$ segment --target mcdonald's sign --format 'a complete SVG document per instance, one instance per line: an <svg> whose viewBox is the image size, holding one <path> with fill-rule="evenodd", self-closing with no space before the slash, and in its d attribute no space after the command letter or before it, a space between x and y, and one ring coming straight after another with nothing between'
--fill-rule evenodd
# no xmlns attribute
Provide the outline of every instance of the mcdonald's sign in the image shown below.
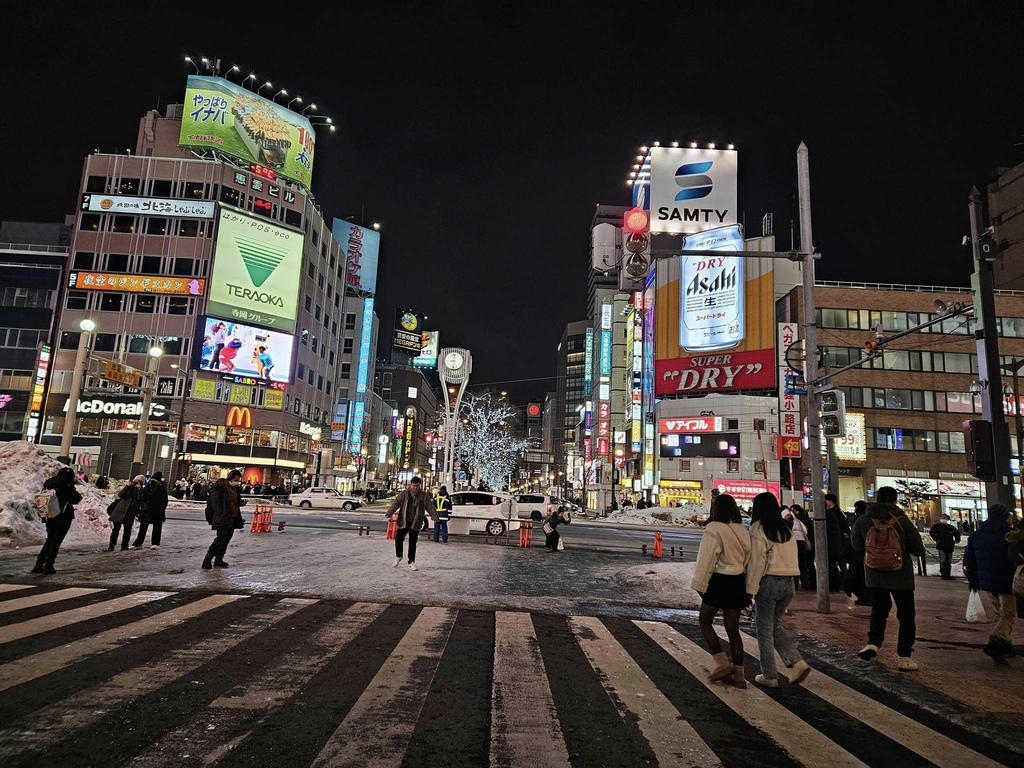
<svg viewBox="0 0 1024 768"><path fill-rule="evenodd" d="M232 406L227 410L226 427L235 427L248 429L252 427L252 413L250 407Z"/></svg>

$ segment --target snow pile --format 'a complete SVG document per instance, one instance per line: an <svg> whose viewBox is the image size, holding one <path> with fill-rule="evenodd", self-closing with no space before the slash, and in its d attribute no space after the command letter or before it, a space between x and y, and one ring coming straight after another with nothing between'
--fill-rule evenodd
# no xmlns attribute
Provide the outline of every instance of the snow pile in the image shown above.
<svg viewBox="0 0 1024 768"><path fill-rule="evenodd" d="M619 523L653 525L670 525L682 527L699 527L693 519L696 514L708 515L711 505L703 504L687 503L680 507L652 507L641 510L631 507L610 512L607 517L601 516L598 520Z"/></svg>
<svg viewBox="0 0 1024 768"><path fill-rule="evenodd" d="M695 562L653 562L621 569L614 574L614 580L627 590L633 590L650 595L655 595L664 603L683 610L698 610L702 601L700 597L691 587L696 566Z"/></svg>
<svg viewBox="0 0 1024 768"><path fill-rule="evenodd" d="M39 518L34 505L34 495L43 489L44 481L55 474L63 465L48 456L33 444L23 441L16 441L0 446L0 548L12 548L41 545L46 536L45 525ZM78 489L84 499L75 508L75 519L65 540L66 544L96 543L106 541L111 527L105 510L112 497L90 485L79 484Z"/></svg>

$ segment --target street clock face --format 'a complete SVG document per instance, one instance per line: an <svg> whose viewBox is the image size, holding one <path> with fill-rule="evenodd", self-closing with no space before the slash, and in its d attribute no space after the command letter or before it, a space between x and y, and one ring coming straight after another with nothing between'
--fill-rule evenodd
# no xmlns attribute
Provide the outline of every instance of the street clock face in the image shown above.
<svg viewBox="0 0 1024 768"><path fill-rule="evenodd" d="M453 351L448 353L447 353L444 359L444 363L447 368L451 370L459 370L463 365L464 361L463 354Z"/></svg>

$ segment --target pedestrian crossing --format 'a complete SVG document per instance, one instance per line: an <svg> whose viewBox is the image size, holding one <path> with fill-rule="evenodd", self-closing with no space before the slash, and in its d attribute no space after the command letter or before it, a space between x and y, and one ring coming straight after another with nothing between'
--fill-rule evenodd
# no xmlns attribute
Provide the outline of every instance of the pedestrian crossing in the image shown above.
<svg viewBox="0 0 1024 768"><path fill-rule="evenodd" d="M951 768L1024 765L1024 744L967 728L894 694L894 687L916 685L910 678L882 669L877 679L840 674L827 660L811 661L817 670L801 685L762 690L751 681L757 670L757 639L744 635L748 689L707 682L710 659L695 624L634 619L623 616L582 616L250 595L0 584L0 764L6 766L290 766L477 766L545 768L549 766L937 766Z"/></svg>

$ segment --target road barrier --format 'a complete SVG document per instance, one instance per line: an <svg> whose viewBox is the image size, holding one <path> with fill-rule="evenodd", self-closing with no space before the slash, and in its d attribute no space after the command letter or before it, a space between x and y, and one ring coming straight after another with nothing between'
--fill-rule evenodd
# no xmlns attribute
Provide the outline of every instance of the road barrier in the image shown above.
<svg viewBox="0 0 1024 768"><path fill-rule="evenodd" d="M272 521L272 512L273 508L269 505L261 504L257 504L254 509L250 527L250 532L267 532L271 531ZM279 530L283 530L283 523L279 526Z"/></svg>
<svg viewBox="0 0 1024 768"><path fill-rule="evenodd" d="M654 536L654 546L653 557L657 559L662 558L663 554L662 535L660 531L655 531Z"/></svg>
<svg viewBox="0 0 1024 768"><path fill-rule="evenodd" d="M523 521L520 528L519 547L532 547L533 535L532 529L533 527L532 521Z"/></svg>

